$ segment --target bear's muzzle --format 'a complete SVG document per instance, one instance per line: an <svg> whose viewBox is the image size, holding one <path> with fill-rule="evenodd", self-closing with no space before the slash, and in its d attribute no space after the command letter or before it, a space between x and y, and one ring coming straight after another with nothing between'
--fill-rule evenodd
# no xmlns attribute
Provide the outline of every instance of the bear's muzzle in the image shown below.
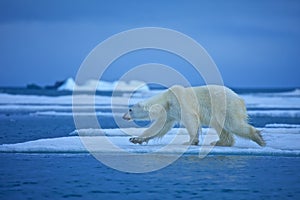
<svg viewBox="0 0 300 200"><path fill-rule="evenodd" d="M131 120L131 116L130 116L129 112L128 112L124 114L122 118L125 120L131 121L129 120Z"/></svg>

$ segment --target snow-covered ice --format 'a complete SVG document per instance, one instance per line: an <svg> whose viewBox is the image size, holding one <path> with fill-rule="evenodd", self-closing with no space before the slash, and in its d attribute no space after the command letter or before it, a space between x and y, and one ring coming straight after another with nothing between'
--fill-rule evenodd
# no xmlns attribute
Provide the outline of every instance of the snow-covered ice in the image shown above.
<svg viewBox="0 0 300 200"><path fill-rule="evenodd" d="M81 137L75 135L79 132L75 131L70 134L73 136L47 139L42 139L21 143L0 145L0 152L38 153L84 153L88 152L86 146L88 146L89 151L100 153L116 153L124 151L131 153L147 153L158 152L164 154L175 154L181 152L183 147L182 143L188 140L188 135L185 130L173 128L165 137L160 140L151 140L148 144L138 145L131 144L129 141L130 136L126 134L120 129L105 129L101 130L93 129L87 129L79 130ZM266 156L270 155L274 156L278 155L283 156L300 156L300 128L283 128L279 131L274 131L274 129L265 128L262 133L267 143L266 147L261 147L251 141L240 138L236 138L236 144L232 147L220 147L216 146L212 148L209 154L212 155L262 155ZM209 144L217 139L218 137L215 132L211 129L204 129L204 135L199 137L205 142L199 146L190 146L185 153L195 155L199 154L200 148L210 148ZM168 145L176 137L176 142L173 141L171 145L168 149L162 150L164 146ZM141 129L135 129L131 128L131 132L141 132ZM113 148L109 145L106 144L108 140L110 143L119 148ZM208 130L210 131L210 134L206 134Z"/></svg>

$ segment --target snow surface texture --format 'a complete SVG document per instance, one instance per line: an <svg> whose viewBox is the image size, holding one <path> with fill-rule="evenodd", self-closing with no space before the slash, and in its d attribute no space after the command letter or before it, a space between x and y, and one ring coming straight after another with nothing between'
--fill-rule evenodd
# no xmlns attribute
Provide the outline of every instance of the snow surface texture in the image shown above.
<svg viewBox="0 0 300 200"><path fill-rule="evenodd" d="M76 89L78 91L91 91L89 90L105 91L149 91L149 89L146 83L139 81L131 81L127 83L123 81L116 81L112 83L110 82L94 80L89 80L85 83L81 85L77 85L73 79L74 78L68 78L64 83L64 84L59 87L58 90L68 90L72 91Z"/></svg>
<svg viewBox="0 0 300 200"><path fill-rule="evenodd" d="M12 144L6 144L0 145L0 152L27 153L84 153L88 152L86 145L91 152L104 153L121 153L122 151L126 151L130 153L147 153L158 152L164 154L173 154L180 153L183 147L182 143L188 140L188 135L185 129L177 128L173 128L165 137L160 140L151 140L148 144L140 145L131 144L129 141L130 136L126 135L121 129L84 129L73 132L69 134L75 136L47 139L41 139L22 143ZM267 146L263 148L251 141L240 138L236 138L236 144L232 147L220 147L216 146L210 150L209 155L244 155L277 156L300 156L300 127L292 128L265 128L262 133L265 140L266 140ZM200 141L204 141L205 143L198 146L190 146L185 153L191 155L198 155L201 148L207 148L211 142L215 141L218 137L216 133L213 129L203 129L204 134L200 137ZM163 150L161 149L173 140L177 134L177 142L173 142L170 148ZM107 140L113 145L119 147L120 151L111 149L109 145L105 144ZM131 128L129 132L138 134L142 129ZM210 130L210 134L206 133ZM80 136L76 136L79 132Z"/></svg>

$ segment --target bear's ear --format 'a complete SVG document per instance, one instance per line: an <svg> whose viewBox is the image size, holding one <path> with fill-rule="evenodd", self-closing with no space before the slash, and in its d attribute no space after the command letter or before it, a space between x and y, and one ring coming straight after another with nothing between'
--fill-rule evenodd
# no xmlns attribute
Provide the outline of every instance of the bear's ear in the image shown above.
<svg viewBox="0 0 300 200"><path fill-rule="evenodd" d="M145 111L149 111L150 110L150 106L146 104L142 103L141 103L136 104L140 107L139 108Z"/></svg>

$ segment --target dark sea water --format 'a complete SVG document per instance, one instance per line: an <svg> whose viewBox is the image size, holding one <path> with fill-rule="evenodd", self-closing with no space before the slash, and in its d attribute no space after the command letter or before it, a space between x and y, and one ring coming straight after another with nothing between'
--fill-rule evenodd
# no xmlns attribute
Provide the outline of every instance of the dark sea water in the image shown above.
<svg viewBox="0 0 300 200"><path fill-rule="evenodd" d="M59 154L0 154L0 158L2 163L0 168L1 178L0 195L1 199L123 199L243 199L299 199L300 195L300 190L299 186L300 178L299 170L300 166L300 159L292 157L265 157L233 156L210 156L203 159L193 156L184 156L171 165L161 170L154 172L142 174L133 174L120 172L105 166L88 154L67 155Z"/></svg>
<svg viewBox="0 0 300 200"><path fill-rule="evenodd" d="M207 156L203 160L193 155L185 155L167 167L157 171L141 174L126 173L115 170L106 166L87 153L60 153L48 153L0 153L0 199L166 199L288 199L300 199L300 157L296 156L287 157L281 156L216 156ZM75 126L72 115L38 115L32 114L34 110L22 109L5 109L6 103L0 111L0 144L11 144L35 140L43 138L50 138L65 137L75 130ZM273 123L284 124L300 124L299 117L291 116L260 116L256 115L251 117L251 124L257 127L263 127L267 124ZM6 89L1 91L11 94L54 96L71 95L68 93L42 90L37 92L24 89ZM111 116L99 116L98 120L101 122L102 128L117 128L115 121ZM249 90L237 91L242 94L254 94L263 93L270 96L275 92L286 92L290 89L270 90ZM110 112L106 107L97 111ZM296 110L300 108L284 108L288 111L290 109ZM115 154L112 159L119 160ZM102 93L97 95L111 95ZM70 112L67 107L65 111ZM248 108L254 110L257 108Z"/></svg>

